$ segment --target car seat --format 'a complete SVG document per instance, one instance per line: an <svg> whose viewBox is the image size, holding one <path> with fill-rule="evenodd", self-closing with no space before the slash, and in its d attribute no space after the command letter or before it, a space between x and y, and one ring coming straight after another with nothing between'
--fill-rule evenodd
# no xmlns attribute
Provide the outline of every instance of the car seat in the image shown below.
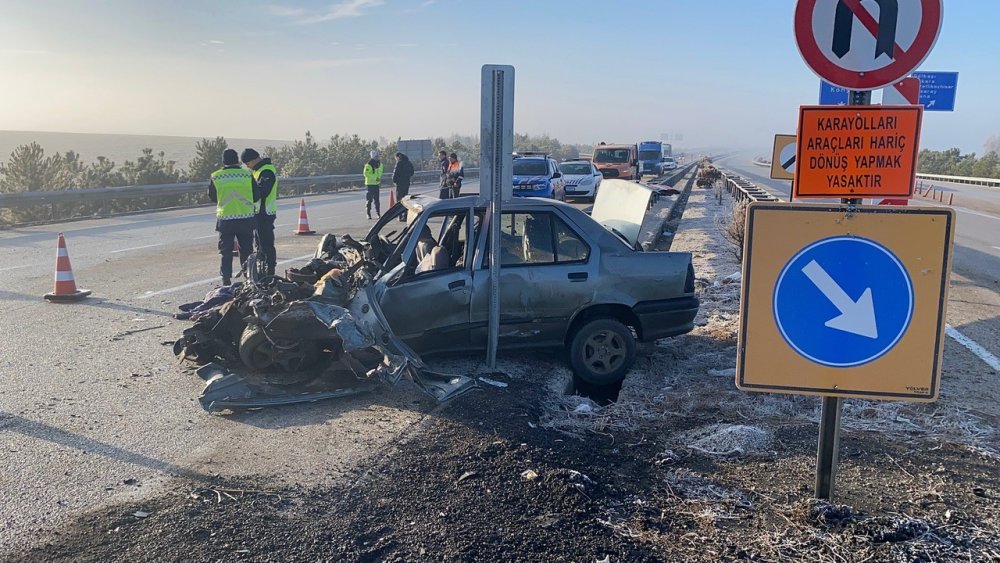
<svg viewBox="0 0 1000 563"><path fill-rule="evenodd" d="M525 218L523 242L524 261L531 263L542 263L553 262L551 222L550 217L546 214L541 216L530 215Z"/></svg>

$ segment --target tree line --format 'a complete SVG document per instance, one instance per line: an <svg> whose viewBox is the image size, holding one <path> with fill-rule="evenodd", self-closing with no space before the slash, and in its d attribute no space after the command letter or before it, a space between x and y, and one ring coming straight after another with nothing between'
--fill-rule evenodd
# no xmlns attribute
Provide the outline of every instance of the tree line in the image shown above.
<svg viewBox="0 0 1000 563"><path fill-rule="evenodd" d="M90 163L84 163L76 151L46 155L42 146L34 142L16 147L5 162L0 162L0 193L12 193L207 181L211 173L220 167L222 151L229 147L227 140L222 136L197 140L194 157L184 169L176 161L166 159L164 152L154 153L152 148L144 148L135 160L127 160L120 165L103 156ZM358 174L374 148L382 154L387 169L391 169L397 143L383 139L365 139L357 135L334 135L321 144L309 131L304 138L282 146L256 147L261 154L271 158L281 176L292 177L328 175ZM581 152L589 152L591 147L563 143L547 135L535 136L516 133L514 141L515 151L546 151L559 160L578 157ZM468 168L478 166L480 146L478 137L455 135L432 139L435 154L440 150L457 153ZM425 162L413 161L418 169L435 169L437 158Z"/></svg>
<svg viewBox="0 0 1000 563"><path fill-rule="evenodd" d="M245 147L230 147L226 139L220 136L196 141L194 156L185 168L150 148L143 148L136 160L127 160L120 164L102 156L86 164L75 151L47 154L42 146L34 142L16 147L5 162L0 162L0 193L34 192L208 181L211 172L221 167L221 156L226 147L240 150ZM255 147L264 156L271 158L282 177L360 174L371 150L379 150L388 171L392 169L397 142L384 139L366 139L356 135L335 135L321 143L309 132L303 138L282 146ZM78 217L208 203L207 194L191 194L180 196L154 196L101 203L48 206L44 209L0 210L0 224ZM516 133L514 141L515 151L545 151L558 159L575 158L582 152L589 152L591 147L563 143L547 135L535 136ZM467 167L478 167L480 145L478 137L455 135L432 139L434 154L441 150L457 153ZM437 169L436 158L426 161L413 160L417 170Z"/></svg>
<svg viewBox="0 0 1000 563"><path fill-rule="evenodd" d="M919 171L923 173L975 177L1000 178L1000 136L992 136L985 144L985 150L983 155L977 157L976 153L962 154L959 148L953 148L943 151L921 150L919 156Z"/></svg>

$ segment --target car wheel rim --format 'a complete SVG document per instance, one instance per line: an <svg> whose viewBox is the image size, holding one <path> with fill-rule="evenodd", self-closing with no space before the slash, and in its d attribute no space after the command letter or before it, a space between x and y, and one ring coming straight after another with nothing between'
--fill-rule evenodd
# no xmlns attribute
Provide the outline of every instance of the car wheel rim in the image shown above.
<svg viewBox="0 0 1000 563"><path fill-rule="evenodd" d="M601 331L594 334L584 342L584 362L588 369L597 375L608 375L622 366L626 356L626 345L623 338L615 332L607 331Z"/></svg>

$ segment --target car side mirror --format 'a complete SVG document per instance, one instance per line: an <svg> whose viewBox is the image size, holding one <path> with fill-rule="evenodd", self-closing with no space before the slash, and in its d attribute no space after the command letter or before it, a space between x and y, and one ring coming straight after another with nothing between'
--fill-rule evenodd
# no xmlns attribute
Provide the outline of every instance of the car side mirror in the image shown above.
<svg viewBox="0 0 1000 563"><path fill-rule="evenodd" d="M552 178L554 179L562 177L562 173L558 171L557 171L553 174Z"/></svg>

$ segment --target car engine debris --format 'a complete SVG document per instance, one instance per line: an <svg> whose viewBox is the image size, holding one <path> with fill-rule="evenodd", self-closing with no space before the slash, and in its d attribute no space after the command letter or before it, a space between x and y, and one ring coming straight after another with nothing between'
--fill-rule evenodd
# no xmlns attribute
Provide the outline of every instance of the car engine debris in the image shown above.
<svg viewBox="0 0 1000 563"><path fill-rule="evenodd" d="M317 401L372 391L378 381L394 385L405 377L438 401L447 401L477 387L475 380L469 376L440 374L429 370L417 354L392 332L376 297L376 281L382 266L373 260L370 245L345 236L340 239L327 234L320 242L313 259L302 268L287 270L285 278L250 279L232 286L232 300L200 314L173 346L180 361L199 365L197 372L207 383L199 399L206 411L239 410Z"/></svg>

